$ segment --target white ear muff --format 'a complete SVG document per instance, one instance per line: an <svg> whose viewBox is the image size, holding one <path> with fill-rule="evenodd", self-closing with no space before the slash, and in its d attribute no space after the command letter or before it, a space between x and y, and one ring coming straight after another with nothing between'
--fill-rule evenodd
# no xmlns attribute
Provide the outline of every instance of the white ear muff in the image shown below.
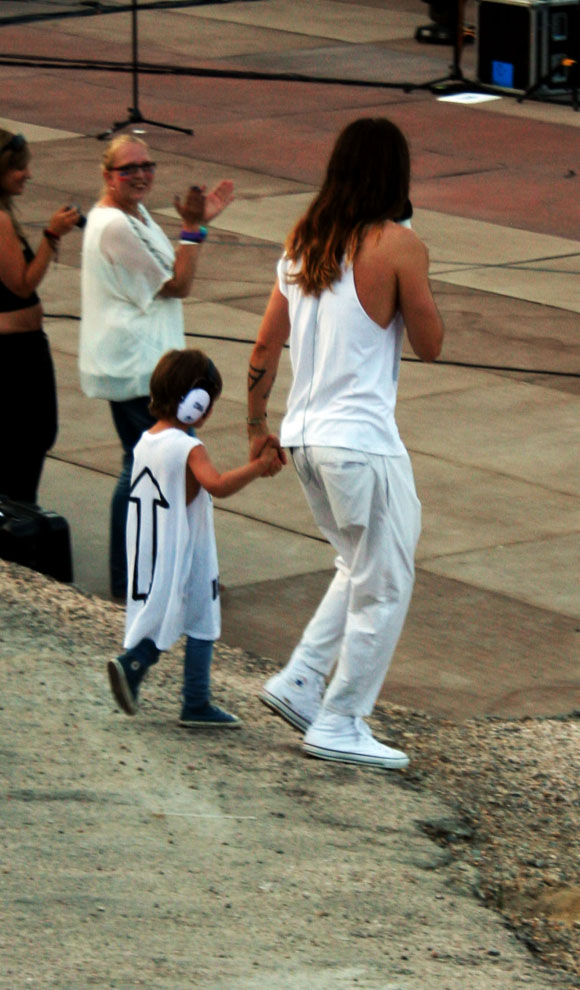
<svg viewBox="0 0 580 990"><path fill-rule="evenodd" d="M177 419L184 424L193 425L206 414L211 404L211 400L207 391L201 388L194 388L188 392L186 396L181 400L177 410Z"/></svg>

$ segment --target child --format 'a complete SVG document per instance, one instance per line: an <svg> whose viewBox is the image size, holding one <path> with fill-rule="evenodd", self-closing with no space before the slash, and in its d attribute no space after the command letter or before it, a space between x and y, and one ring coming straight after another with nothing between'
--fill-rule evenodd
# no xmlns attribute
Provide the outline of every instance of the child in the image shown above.
<svg viewBox="0 0 580 990"><path fill-rule="evenodd" d="M157 663L161 651L169 649L182 633L187 634L184 668L183 705L179 724L186 727L239 727L241 720L211 703L209 685L213 643L220 633L219 578L211 496L222 497L230 496L258 477L276 473L282 467L275 447L267 444L257 459L222 474L211 463L203 443L189 433L193 424L198 428L205 423L222 389L222 378L210 359L199 350L171 350L161 358L150 378L151 412L158 422L143 434L135 448L127 526L128 594L124 647L127 652L107 664L112 693L121 709L132 716L137 710L139 686L149 667Z"/></svg>

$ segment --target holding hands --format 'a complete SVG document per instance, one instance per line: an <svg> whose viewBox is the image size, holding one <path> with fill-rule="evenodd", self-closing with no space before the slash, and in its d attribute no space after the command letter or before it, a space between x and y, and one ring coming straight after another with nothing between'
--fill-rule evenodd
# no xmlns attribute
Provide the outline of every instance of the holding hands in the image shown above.
<svg viewBox="0 0 580 990"><path fill-rule="evenodd" d="M250 448L250 461L259 460L263 463L265 469L261 477L272 477L281 471L282 467L287 463L287 459L285 451L281 447L278 437L273 434L256 437L251 441Z"/></svg>

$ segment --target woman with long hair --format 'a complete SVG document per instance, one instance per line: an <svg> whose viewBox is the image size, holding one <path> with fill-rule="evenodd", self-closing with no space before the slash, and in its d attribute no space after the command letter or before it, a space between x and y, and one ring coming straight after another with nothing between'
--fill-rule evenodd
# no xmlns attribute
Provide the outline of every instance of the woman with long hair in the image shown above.
<svg viewBox="0 0 580 990"><path fill-rule="evenodd" d="M0 412L4 428L0 448L0 494L35 504L44 460L56 437L57 429L57 401L53 366L48 339L43 329L43 311L37 290L57 252L59 240L79 222L79 213L75 207L62 207L51 217L35 252L29 244L16 214L14 199L22 195L30 178L30 149L24 136L0 129Z"/></svg>
<svg viewBox="0 0 580 990"><path fill-rule="evenodd" d="M372 713L404 623L414 584L414 555L420 532L420 509L409 458L396 426L395 412L399 367L405 326L411 347L420 359L432 362L440 353L444 329L428 283L428 251L412 229L400 221L409 214L409 148L398 126L384 118L362 118L346 127L335 142L321 189L289 235L273 289L250 360L248 386L248 424L251 452L256 455L268 434L267 405L283 347L289 339L293 377L280 436L281 446L289 449L316 523L337 552L335 577L285 668L267 681L260 698L305 734L303 748L309 754L323 759L401 769L409 763L406 754L375 740L364 718Z"/></svg>
<svg viewBox="0 0 580 990"><path fill-rule="evenodd" d="M142 433L155 424L149 410L149 380L158 361L166 351L185 347L182 300L190 294L200 250L207 235L206 224L225 208L233 197L233 183L225 179L206 195L203 187L190 186L182 202L177 196L174 203L183 223L176 250L143 204L153 185L156 166L146 143L132 133L114 137L104 151L101 168L104 183L100 198L89 214L83 242L82 271L82 313L79 357L81 385L86 396L108 399L114 424L123 449L123 465L111 504L110 555L111 595L125 599L127 582L125 534L133 456L133 450Z"/></svg>

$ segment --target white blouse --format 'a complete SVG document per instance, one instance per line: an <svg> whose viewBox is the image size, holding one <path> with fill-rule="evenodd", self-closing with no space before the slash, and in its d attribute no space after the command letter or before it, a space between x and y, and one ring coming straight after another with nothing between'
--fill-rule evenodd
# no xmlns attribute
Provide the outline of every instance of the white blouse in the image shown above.
<svg viewBox="0 0 580 990"><path fill-rule="evenodd" d="M159 290L174 274L174 252L170 241L145 208L139 205L143 222L116 208L96 206L90 211L83 239L81 279L82 308L79 357L81 386L87 396L121 401L148 395L151 374L159 359L168 349L184 347L182 303L179 299L159 296Z"/></svg>

